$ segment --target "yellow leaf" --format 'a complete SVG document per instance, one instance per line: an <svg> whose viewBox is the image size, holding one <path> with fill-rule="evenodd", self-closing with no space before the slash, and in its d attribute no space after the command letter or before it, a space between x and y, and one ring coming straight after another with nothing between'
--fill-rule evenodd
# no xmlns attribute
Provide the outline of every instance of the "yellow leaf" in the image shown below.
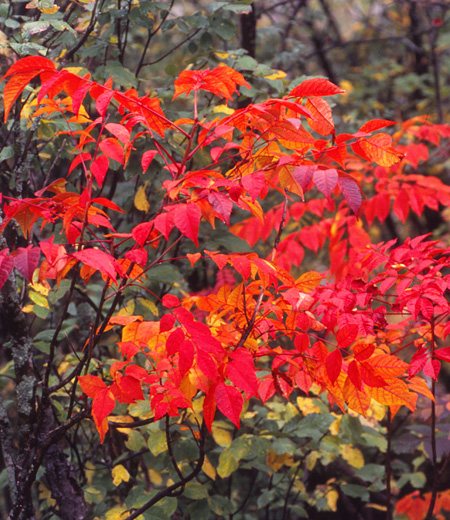
<svg viewBox="0 0 450 520"><path fill-rule="evenodd" d="M354 467L358 469L362 468L364 465L364 458L362 452L357 448L351 447L353 446L349 444L339 445L339 451L342 457L349 465Z"/></svg>
<svg viewBox="0 0 450 520"><path fill-rule="evenodd" d="M317 461L320 457L320 455L318 451L315 450L313 451L307 455L306 460L306 466L309 471L312 471Z"/></svg>
<svg viewBox="0 0 450 520"><path fill-rule="evenodd" d="M339 497L338 492L335 490L331 490L327 492L326 496L327 504L330 510L336 512L337 510L337 501Z"/></svg>
<svg viewBox="0 0 450 520"><path fill-rule="evenodd" d="M210 478L213 480L217 479L216 478L216 470L207 457L206 455L205 457L202 468L203 472Z"/></svg>
<svg viewBox="0 0 450 520"><path fill-rule="evenodd" d="M29 313L33 312L33 310L34 306L31 304L27 305L22 308L22 310L24 313Z"/></svg>
<svg viewBox="0 0 450 520"><path fill-rule="evenodd" d="M163 482L163 479L161 473L153 469L148 469L148 473L151 483L157 487L161 486Z"/></svg>
<svg viewBox="0 0 450 520"><path fill-rule="evenodd" d="M214 113L222 113L228 115L234 114L235 110L223 104L222 104L214 107L212 111Z"/></svg>
<svg viewBox="0 0 450 520"><path fill-rule="evenodd" d="M44 296L33 291L29 291L29 297L33 302L39 306L44 308L49 309L49 305L47 300Z"/></svg>
<svg viewBox="0 0 450 520"><path fill-rule="evenodd" d="M316 405L313 402L311 398L303 397L297 397L297 405L304 415L308 415L312 413L320 413L320 408Z"/></svg>
<svg viewBox="0 0 450 520"><path fill-rule="evenodd" d="M153 301L141 298L140 297L139 301L142 305L148 309L154 316L158 317L159 315L159 311L154 302Z"/></svg>
<svg viewBox="0 0 450 520"><path fill-rule="evenodd" d="M149 202L148 202L145 191L145 188L148 183L148 181L144 186L140 186L137 192L136 193L134 200L134 204L137 209L141 211L146 212L149 210L150 206Z"/></svg>
<svg viewBox="0 0 450 520"><path fill-rule="evenodd" d="M112 473L113 481L114 486L118 486L123 482L128 482L130 478L130 475L126 468L122 465L117 465L112 469Z"/></svg>
<svg viewBox="0 0 450 520"><path fill-rule="evenodd" d="M221 427L218 425L213 424L212 429L212 434L215 441L219 446L226 447L230 445L233 439L231 431L226 428Z"/></svg>
<svg viewBox="0 0 450 520"><path fill-rule="evenodd" d="M338 434L340 430L340 424L342 417L342 415L338 415L340 416L337 416L334 422L330 425L329 429L330 433L334 436L338 435Z"/></svg>
<svg viewBox="0 0 450 520"><path fill-rule="evenodd" d="M286 77L286 73L280 70L274 70L274 72L272 74L264 76L265 79L274 80L278 79L282 79Z"/></svg>
<svg viewBox="0 0 450 520"><path fill-rule="evenodd" d="M118 311L115 315L116 316L130 316L134 314L135 304L134 300L130 300L125 307L124 307Z"/></svg>
<svg viewBox="0 0 450 520"><path fill-rule="evenodd" d="M39 8L40 11L45 14L52 14L56 13L59 9L59 6L52 6L54 7L44 8Z"/></svg>
<svg viewBox="0 0 450 520"><path fill-rule="evenodd" d="M267 456L266 460L266 464L270 467L276 472L284 465L291 467L295 464L294 459L292 454L286 453L282 454L278 454L272 449Z"/></svg>

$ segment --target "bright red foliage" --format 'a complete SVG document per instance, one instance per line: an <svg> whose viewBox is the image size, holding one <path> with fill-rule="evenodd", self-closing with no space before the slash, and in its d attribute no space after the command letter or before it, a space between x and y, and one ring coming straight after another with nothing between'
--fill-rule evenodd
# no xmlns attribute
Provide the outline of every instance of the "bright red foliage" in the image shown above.
<svg viewBox="0 0 450 520"><path fill-rule="evenodd" d="M158 321L146 321L140 316L113 315L91 332L93 336L115 327L121 327L120 352L125 360L112 365L108 383L93 374L78 377L82 391L93 400L92 413L102 441L108 429L108 419L117 402L132 403L148 396L155 420L191 407L194 397L202 392L204 422L210 430L217 409L238 427L244 401L257 396L264 402L276 392L288 398L296 386L307 393L314 383L327 392L330 404L366 415L372 399L396 411L401 404L414 411L418 392L432 397L424 380L416 377L420 372L437 379L441 362L450 361L449 347L437 348L436 340L448 336L450 308L445 295L449 287L450 250L422 236L395 246L394 242L373 244L358 215L370 225L377 217L382 223L391 212L404 222L410 210L420 216L426 207L450 206L450 189L434 177L403 173L407 164L415 166L427 156L420 144L397 145L404 133L434 142L450 135L448 127L406 123L398 134L373 133L394 123L372 119L353 134L337 134L328 102L323 98L343 91L325 79L308 80L295 87L285 99L272 99L237 110L222 119L206 120L197 118L197 97L204 90L228 101L239 87L249 87L241 74L227 67L181 73L175 84L175 97L195 92L194 118L173 122L166 117L157 98L139 97L135 89L123 93L113 89L111 80L102 85L66 70L57 71L51 60L36 56L18 61L5 75L5 119L29 82L39 75L41 82L35 115L61 114L84 129L66 132L76 140L69 172L83 172L80 193L66 191L66 181L60 178L31 198L5 201L1 232L14 219L27 237L39 220L41 229L61 222L66 241L58 244L56 235L36 246L0 251L0 287L5 283L14 267L30 282L37 267L39 281L46 284L79 274L86 284L98 270L110 294L120 294L129 286L142 283L146 272L166 260L171 248L164 244L186 238L201 250L185 257L192 267L200 258L225 274L229 269L236 274L207 293L162 296L165 313ZM166 173L163 203L146 214L146 219L125 233L116 233L108 213L122 211L114 202L96 195L109 177L112 160L126 168L137 139L145 135L154 147L144 152L139 162L144 172L157 157ZM274 240L268 259L253 253L227 253L201 248L201 226L216 226L216 219L228 226L238 211L250 214L230 228L251 245ZM317 254L327 244L331 273L307 272L297 276L306 248ZM174 156L161 144L169 130L186 143L182 157ZM395 355L413 328L420 335L413 340L414 353L404 360ZM210 153L211 163L196 171L188 168L198 150ZM274 192L281 195L285 201L264 212L260 202ZM83 105L89 94L99 116L91 120ZM363 201L362 188L374 189L373 195ZM297 226L305 213L311 217L308 225Z"/></svg>

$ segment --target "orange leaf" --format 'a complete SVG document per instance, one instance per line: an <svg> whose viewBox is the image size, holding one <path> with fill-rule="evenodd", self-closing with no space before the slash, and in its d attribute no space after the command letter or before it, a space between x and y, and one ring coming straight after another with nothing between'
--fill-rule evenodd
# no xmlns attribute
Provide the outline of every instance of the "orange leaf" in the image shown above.
<svg viewBox="0 0 450 520"><path fill-rule="evenodd" d="M387 405L405 405L414 412L415 407L415 402L417 395L409 392L408 387L404 381L397 379L388 379L386 381L387 385L383 387L366 387L367 391L372 398L380 404Z"/></svg>

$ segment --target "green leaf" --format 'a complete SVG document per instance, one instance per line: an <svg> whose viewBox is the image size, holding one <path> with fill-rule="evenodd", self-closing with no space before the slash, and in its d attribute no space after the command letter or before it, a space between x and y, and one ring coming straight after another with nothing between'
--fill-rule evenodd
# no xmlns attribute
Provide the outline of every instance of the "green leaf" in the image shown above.
<svg viewBox="0 0 450 520"><path fill-rule="evenodd" d="M224 516L229 515L233 512L233 506L231 502L228 498L222 496L216 495L209 499L209 503L211 508L213 512L220 516Z"/></svg>
<svg viewBox="0 0 450 520"><path fill-rule="evenodd" d="M188 498L192 499L197 500L208 498L208 492L205 485L197 482L190 482L186 484L185 490L183 495Z"/></svg>
<svg viewBox="0 0 450 520"><path fill-rule="evenodd" d="M229 477L232 473L238 469L239 465L239 461L232 455L225 450L219 455L219 464L217 468L217 472L221 478L225 478Z"/></svg>
<svg viewBox="0 0 450 520"><path fill-rule="evenodd" d="M51 26L58 31L62 31L67 30L73 34L77 36L77 32L66 22L61 20L51 20L50 23Z"/></svg>
<svg viewBox="0 0 450 520"><path fill-rule="evenodd" d="M355 498L359 498L365 502L368 502L370 498L370 495L366 488L362 486L353 484L345 484L341 486L341 488L342 492L348 496L354 497Z"/></svg>
<svg viewBox="0 0 450 520"><path fill-rule="evenodd" d="M7 160L14 157L14 148L11 146L5 146L0 153L0 162L3 161Z"/></svg>
<svg viewBox="0 0 450 520"><path fill-rule="evenodd" d="M229 20L225 19L220 19L212 23L212 27L218 36L219 36L225 40L229 40L234 36L235 32L235 27L233 23Z"/></svg>
<svg viewBox="0 0 450 520"><path fill-rule="evenodd" d="M166 433L160 429L159 431L155 431L150 434L148 440L148 446L151 453L156 456L164 452L168 449L166 438Z"/></svg>
<svg viewBox="0 0 450 520"><path fill-rule="evenodd" d="M383 465L373 464L367 464L356 472L356 476L370 482L378 479L383 479L385 472L385 468Z"/></svg>
<svg viewBox="0 0 450 520"><path fill-rule="evenodd" d="M202 500L197 500L188 507L189 517L196 520L211 520L211 509L208 501L204 499L200 499Z"/></svg>

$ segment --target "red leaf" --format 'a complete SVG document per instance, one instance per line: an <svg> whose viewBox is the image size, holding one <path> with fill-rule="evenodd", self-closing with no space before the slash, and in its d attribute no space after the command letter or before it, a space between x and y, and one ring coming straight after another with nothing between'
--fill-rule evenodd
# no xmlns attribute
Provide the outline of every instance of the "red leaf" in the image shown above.
<svg viewBox="0 0 450 520"><path fill-rule="evenodd" d="M355 215L358 215L362 201L362 197L360 189L356 181L349 177L345 176L339 176L338 183L342 193L350 208Z"/></svg>
<svg viewBox="0 0 450 520"><path fill-rule="evenodd" d="M14 263L15 267L24 278L31 282L33 273L37 266L39 261L40 253L40 247L33 247L31 244L26 248L19 247L13 254L14 258Z"/></svg>
<svg viewBox="0 0 450 520"><path fill-rule="evenodd" d="M434 353L435 357L436 357L444 361L446 361L450 362L450 347L446 347L435 350Z"/></svg>
<svg viewBox="0 0 450 520"><path fill-rule="evenodd" d="M370 159L370 160L383 167L389 167L401 161L404 155L397 151L391 146L392 140L390 134L380 133L366 139L362 139L358 142L364 152Z"/></svg>
<svg viewBox="0 0 450 520"><path fill-rule="evenodd" d="M259 385L259 394L262 401L264 403L274 395L276 390L274 384L273 377L271 377L261 381Z"/></svg>
<svg viewBox="0 0 450 520"><path fill-rule="evenodd" d="M210 71L209 69L203 70L186 70L181 73L175 82L175 90L174 99L185 92L187 97L191 91L205 90L225 99L231 99L232 94L237 91L237 84L249 88L251 87L245 80L242 74L227 66L221 66Z"/></svg>
<svg viewBox="0 0 450 520"><path fill-rule="evenodd" d="M90 166L90 170L94 176L96 180L99 187L102 187L103 182L109 167L109 158L104 155L99 155L95 159Z"/></svg>
<svg viewBox="0 0 450 520"><path fill-rule="evenodd" d="M179 350L179 369L182 376L183 376L189 371L193 364L195 355L195 347L191 341L186 340L181 343Z"/></svg>
<svg viewBox="0 0 450 520"><path fill-rule="evenodd" d="M423 348L419 348L412 357L409 368L408 373L410 378L417 374L421 370L422 370L425 365L429 359L429 354L427 350ZM449 352L449 361L450 359L450 349L448 346ZM436 353L437 351L435 351L436 357L440 357ZM444 350L446 349L441 349Z"/></svg>
<svg viewBox="0 0 450 520"><path fill-rule="evenodd" d="M162 305L167 308L169 308L178 307L180 304L180 300L176 296L169 294L167 294L163 296L162 301Z"/></svg>
<svg viewBox="0 0 450 520"><path fill-rule="evenodd" d="M409 213L409 207L408 200L409 202L408 196L405 190L401 189L398 194L394 202L393 209L394 212L403 223L405 223Z"/></svg>
<svg viewBox="0 0 450 520"><path fill-rule="evenodd" d="M226 375L235 386L244 391L246 399L258 395L258 381L256 375L253 359L250 353L245 348L240 348L230 354L232 361L228 363Z"/></svg>
<svg viewBox="0 0 450 520"><path fill-rule="evenodd" d="M94 398L102 391L107 387L104 381L100 377L92 375L86 375L84 376L78 376L78 380L82 390L88 397Z"/></svg>
<svg viewBox="0 0 450 520"><path fill-rule="evenodd" d="M338 377L341 371L342 363L342 355L340 349L336 349L329 354L328 355L325 364L326 370L329 378L332 384L334 384Z"/></svg>
<svg viewBox="0 0 450 520"><path fill-rule="evenodd" d="M96 98L96 108L102 118L104 118L108 107L111 100L114 95L114 91L106 90Z"/></svg>
<svg viewBox="0 0 450 520"><path fill-rule="evenodd" d="M363 387L359 367L356 361L351 361L348 367L348 376L350 380L353 384L359 391L363 391Z"/></svg>
<svg viewBox="0 0 450 520"><path fill-rule="evenodd" d="M36 70L39 72L45 71L50 72L56 72L56 68L53 62L46 58L39 56L29 56L21 59L12 65L1 79L0 82L4 80L5 78L21 72L24 72L30 70Z"/></svg>
<svg viewBox="0 0 450 520"><path fill-rule="evenodd" d="M158 153L156 150L150 150L143 153L141 163L144 174L148 168L150 164Z"/></svg>
<svg viewBox="0 0 450 520"><path fill-rule="evenodd" d="M227 385L224 383L219 383L216 388L215 393L216 403L219 410L234 423L236 427L239 428L239 420L243 405L243 398L240 392L235 387Z"/></svg>
<svg viewBox="0 0 450 520"><path fill-rule="evenodd" d="M105 125L106 129L110 132L120 141L125 145L128 145L130 142L130 133L127 128L120 124L114 123L109 123Z"/></svg>
<svg viewBox="0 0 450 520"><path fill-rule="evenodd" d="M154 227L161 233L162 233L166 240L168 240L170 233L174 226L174 216L173 211L169 213L162 213L156 216L154 220Z"/></svg>
<svg viewBox="0 0 450 520"><path fill-rule="evenodd" d="M337 94L341 93L345 93L345 91L336 85L325 79L319 78L314 78L306 80L292 90L289 95L297 97L324 96L328 96Z"/></svg>
<svg viewBox="0 0 450 520"><path fill-rule="evenodd" d="M108 157L122 164L124 163L124 154L123 149L118 140L114 138L106 138L99 142L99 146L103 153Z"/></svg>
<svg viewBox="0 0 450 520"><path fill-rule="evenodd" d="M211 191L208 196L208 201L219 218L229 226L230 217L233 207L233 203L225 193L219 192Z"/></svg>
<svg viewBox="0 0 450 520"><path fill-rule="evenodd" d="M314 172L316 171L317 167L316 165L301 165L296 167L293 171L292 175L301 186L305 191L313 177Z"/></svg>
<svg viewBox="0 0 450 520"><path fill-rule="evenodd" d="M99 271L104 274L108 276L113 280L116 281L116 260L112 256L105 252L97 249L90 248L74 253L73 256L78 260L92 268Z"/></svg>
<svg viewBox="0 0 450 520"><path fill-rule="evenodd" d="M358 325L354 324L344 324L339 330L336 335L336 339L339 347L344 349L350 346L356 339L359 333L359 329Z"/></svg>
<svg viewBox="0 0 450 520"><path fill-rule="evenodd" d="M137 264L141 267L145 267L146 263L147 263L148 255L147 251L143 248L136 248L138 249L133 249L129 251L125 254L125 258L126 258L132 262Z"/></svg>
<svg viewBox="0 0 450 520"><path fill-rule="evenodd" d="M178 205L174 211L174 223L181 233L192 240L198 248L198 236L199 224L202 217L200 208L194 203L184 204ZM156 224L156 218L155 220L155 226Z"/></svg>
<svg viewBox="0 0 450 520"><path fill-rule="evenodd" d="M209 432L211 433L212 424L215 416L216 408L215 387L213 386L206 395L203 404L203 415L205 424L207 427Z"/></svg>
<svg viewBox="0 0 450 520"><path fill-rule="evenodd" d="M11 255L7 256L9 250L5 249L0 252L0 288L5 284L9 277L13 269L14 265L14 260Z"/></svg>
<svg viewBox="0 0 450 520"><path fill-rule="evenodd" d="M103 444L104 437L108 429L107 416L114 410L115 406L115 399L113 394L110 389L106 387L97 394L93 401L92 410L92 415L96 424L97 429L100 435L101 441Z"/></svg>
<svg viewBox="0 0 450 520"><path fill-rule="evenodd" d="M15 102L19 97L25 88L34 77L45 72L56 73L55 65L49 60L45 58L36 56L24 58L13 64L3 77L1 81L7 77L13 76L7 83L4 88L3 94L4 112L4 121L6 122L10 111Z"/></svg>
<svg viewBox="0 0 450 520"><path fill-rule="evenodd" d="M423 369L423 371L425 375L430 377L435 380L437 380L441 365L440 361L433 359L434 360L429 360L425 365Z"/></svg>
<svg viewBox="0 0 450 520"><path fill-rule="evenodd" d="M318 133L325 136L335 133L331 109L327 101L319 97L312 97L306 101L305 107L310 110L315 119L307 118L309 126Z"/></svg>
<svg viewBox="0 0 450 520"><path fill-rule="evenodd" d="M197 363L199 368L203 373L206 376L213 381L217 379L219 375L218 373L216 364L210 354L202 349L197 349Z"/></svg>
<svg viewBox="0 0 450 520"><path fill-rule="evenodd" d="M160 332L162 333L168 331L172 329L175 323L176 319L172 314L167 314L163 315L160 321Z"/></svg>
<svg viewBox="0 0 450 520"><path fill-rule="evenodd" d="M92 159L92 157L90 153L82 153L80 154L79 154L73 159L69 168L69 175L79 164L83 163L83 168L85 172L86 170L85 162Z"/></svg>
<svg viewBox="0 0 450 520"><path fill-rule="evenodd" d="M373 119L362 125L358 132L370 133L371 132L396 124L396 122L387 120L379 119Z"/></svg>
<svg viewBox="0 0 450 520"><path fill-rule="evenodd" d="M338 181L338 173L336 169L332 169L320 170L318 169L314 172L313 177L314 183L319 191L329 198L333 190L336 186Z"/></svg>
<svg viewBox="0 0 450 520"><path fill-rule="evenodd" d="M369 344L361 343L354 346L353 352L356 359L360 362L368 359L371 357L375 350L375 346L372 344Z"/></svg>

